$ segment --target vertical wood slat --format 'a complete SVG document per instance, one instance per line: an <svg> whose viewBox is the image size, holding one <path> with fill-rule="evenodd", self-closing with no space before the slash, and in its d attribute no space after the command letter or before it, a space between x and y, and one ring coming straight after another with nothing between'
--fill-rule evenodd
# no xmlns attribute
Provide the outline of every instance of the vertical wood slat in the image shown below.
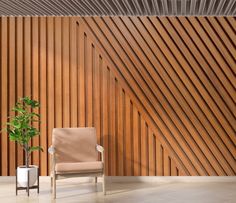
<svg viewBox="0 0 236 203"><path fill-rule="evenodd" d="M133 153L134 155L133 160L134 170L133 175L136 176L140 175L140 165L139 160L140 156L139 151L140 150L139 145L140 140L139 139L139 116L138 111L136 107L134 107L133 110Z"/></svg>
<svg viewBox="0 0 236 203"><path fill-rule="evenodd" d="M32 20L32 98L35 100L39 101L39 19L35 17ZM34 151L32 155L32 160L33 164L37 165L38 167L39 163L39 153L38 151ZM39 137L34 137L32 142L33 146L39 146ZM39 123L34 122L33 125L34 127L38 129L39 127ZM39 110L35 108L34 113L39 113Z"/></svg>
<svg viewBox="0 0 236 203"><path fill-rule="evenodd" d="M86 126L89 127L93 126L93 63L94 65L93 57L93 46L91 41L86 36L85 47L85 53L88 53L86 54L85 55L85 83L86 90L85 94L86 108L86 115L85 113L86 121Z"/></svg>
<svg viewBox="0 0 236 203"><path fill-rule="evenodd" d="M149 153L149 176L154 176L156 175L155 160L155 149L154 142L155 138L153 133L151 129L149 127L148 130L148 137Z"/></svg>
<svg viewBox="0 0 236 203"><path fill-rule="evenodd" d="M54 106L55 102L54 100L55 96L54 91L54 75L55 77L54 68L54 18L47 18L47 65L47 76L48 80L47 87L47 113L48 117L47 128L47 145L50 146L51 144L52 137L51 135L52 130L55 125L54 119L55 117L54 111L55 113ZM50 165L49 160L50 162L50 154L48 154L48 159L47 157L48 163L48 165ZM48 167L48 173L50 173L50 167Z"/></svg>
<svg viewBox="0 0 236 203"><path fill-rule="evenodd" d="M16 100L15 96L16 88L16 77L15 72L16 74L15 65L15 48L16 50L15 43L15 18L10 17L9 20L9 73L11 73L11 75L9 78L9 111L14 105ZM16 147L15 143L10 141L9 146L9 152L11 155L9 158L9 173L11 176L15 175L16 161ZM15 115L12 111L12 113L10 113L10 116L14 116Z"/></svg>
<svg viewBox="0 0 236 203"><path fill-rule="evenodd" d="M24 36L23 41L23 54L24 66L23 79L24 77L23 83L24 90L23 88L24 97L25 96L31 95L31 70L32 72L31 63L32 58L31 53L31 35L32 37L31 28L31 18L29 17L25 17L23 23L23 32ZM33 157L30 157L29 164L31 164L31 158ZM29 143L30 145L32 144L30 143Z"/></svg>
<svg viewBox="0 0 236 203"><path fill-rule="evenodd" d="M24 88L23 79L23 40L23 18L21 17L20 19L20 17L16 19L16 35L17 33L16 40L16 66L17 72L16 70L17 78L17 91L16 93L17 99L23 97L23 86ZM23 165L23 150L18 144L17 149L17 165Z"/></svg>
<svg viewBox="0 0 236 203"><path fill-rule="evenodd" d="M141 122L141 150L140 148L141 152L141 175L143 176L147 176L148 174L148 138L147 140L148 134L147 136L148 131L146 123L144 119L142 117Z"/></svg>
<svg viewBox="0 0 236 203"><path fill-rule="evenodd" d="M58 128L62 127L62 123L63 117L62 108L62 28L62 18L56 17L54 21L55 25L55 31L54 35L55 43L55 70L54 75L55 73L55 107L56 111L55 122L55 127L59 127Z"/></svg>
<svg viewBox="0 0 236 203"><path fill-rule="evenodd" d="M1 27L2 31L1 36L1 122L2 126L0 127L4 128L7 121L8 109L8 81L8 30L8 21L7 17L2 17L1 20ZM8 138L7 134L4 130L1 134L1 174L4 175L8 175L9 168L8 161Z"/></svg>
<svg viewBox="0 0 236 203"><path fill-rule="evenodd" d="M70 63L69 58L70 60L69 43L69 35L70 37L69 22L70 24L69 18L63 18L62 21L62 30L63 28L62 37L62 79L63 99L62 104L63 102L63 109L62 107L63 115L63 127L69 127L70 125L70 81Z"/></svg>
<svg viewBox="0 0 236 203"><path fill-rule="evenodd" d="M47 174L47 146L47 118L47 67L47 49L46 30L47 32L46 21L47 19L42 17L42 18L38 19L40 20L40 48L39 47L40 53L40 57L39 61L40 67L39 65L40 73L40 111L41 117L40 130L41 134L40 139L40 144L43 148L45 152L40 152L40 174Z"/></svg>
<svg viewBox="0 0 236 203"><path fill-rule="evenodd" d="M131 141L132 143L131 136L131 125L130 127L131 121L131 106L130 99L126 93L125 95L125 150L125 175L130 176L132 175L131 168L131 149Z"/></svg>
<svg viewBox="0 0 236 203"><path fill-rule="evenodd" d="M116 84L115 78L109 68L110 79L109 77L109 98L110 96L109 103L109 124L110 128L109 135L109 141L110 149L108 153L109 153L110 157L110 174L111 176L115 176L116 174L116 141L115 143L116 135L116 117L115 112L116 114L115 107L115 99L116 101L115 94L115 88Z"/></svg>
<svg viewBox="0 0 236 203"><path fill-rule="evenodd" d="M79 93L79 124L81 127L85 127L85 113L86 115L85 109L86 111L85 104L85 50L86 52L85 46L85 42L86 34L85 34L83 29L83 25L80 23L78 28L76 29L79 29L79 43L80 47L79 56Z"/></svg>
<svg viewBox="0 0 236 203"><path fill-rule="evenodd" d="M70 88L71 92L70 103L71 108L70 112L71 118L71 125L72 127L76 127L78 123L77 113L78 111L78 79L78 66L77 61L78 63L77 56L77 39L78 41L77 34L77 29L76 18L74 18L76 17L70 18L70 59Z"/></svg>
<svg viewBox="0 0 236 203"><path fill-rule="evenodd" d="M117 144L117 161L118 167L117 174L119 174L121 176L125 175L124 174L124 152L125 148L124 143L124 128L125 130L124 121L124 96L122 87L119 84L118 87L118 127L117 125L118 130L117 139L116 138Z"/></svg>
<svg viewBox="0 0 236 203"><path fill-rule="evenodd" d="M107 176L109 173L109 150L110 152L109 143L109 137L108 118L108 101L109 97L108 90L108 75L107 66L106 62L102 59L103 60L102 67L102 118L101 116L102 122L102 126L103 141L103 145L105 149L105 170Z"/></svg>
<svg viewBox="0 0 236 203"><path fill-rule="evenodd" d="M69 18L52 17L46 18L33 17L17 18L1 18L0 35L0 55L1 59L0 80L1 86L0 91L1 99L0 104L1 128L6 121L10 109L19 97L30 96L40 101L41 125L33 124L40 127L41 134L40 138L34 138L32 144L44 147L44 152L34 152L32 156L32 163L40 166L42 176L49 173L49 157L46 150L51 143L51 132L53 127L96 126L98 142L105 147L106 175L156 175L160 176L197 175L232 175L236 173L234 160L235 152L235 137L233 125L235 121L234 104L235 98L234 77L228 74L234 72L235 48L233 28L235 20L224 18L199 19L195 18L165 18L155 21L146 17L135 18L88 18L84 19L75 17ZM7 135L3 133L0 142L1 148L0 171L1 175L14 175L16 165L22 165L24 158L22 149L8 140ZM198 94L188 90L201 90L199 82L203 82L204 94ZM194 83L189 83L189 77L185 81L183 76L194 77ZM223 37L219 47L215 47L218 37ZM187 53L184 57L182 51L176 51L180 46ZM207 39L201 39L202 35L208 37L209 33L214 35ZM212 103L217 112L207 108ZM191 162L187 161L181 153L191 158ZM202 30L200 34L195 31L196 27ZM156 29L159 33L159 38L154 34ZM204 65L198 63L197 59L201 59ZM105 32L107 41L101 36ZM156 47L157 38L160 49ZM217 55L221 57L214 62ZM168 39L173 46L169 47Z"/></svg>

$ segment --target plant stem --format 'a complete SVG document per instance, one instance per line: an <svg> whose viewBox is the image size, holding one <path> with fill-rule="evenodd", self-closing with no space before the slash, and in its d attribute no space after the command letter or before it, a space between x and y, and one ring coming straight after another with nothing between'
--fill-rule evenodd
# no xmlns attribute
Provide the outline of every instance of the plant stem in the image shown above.
<svg viewBox="0 0 236 203"><path fill-rule="evenodd" d="M29 157L28 146L28 142L25 146L25 162L26 168L29 168Z"/></svg>

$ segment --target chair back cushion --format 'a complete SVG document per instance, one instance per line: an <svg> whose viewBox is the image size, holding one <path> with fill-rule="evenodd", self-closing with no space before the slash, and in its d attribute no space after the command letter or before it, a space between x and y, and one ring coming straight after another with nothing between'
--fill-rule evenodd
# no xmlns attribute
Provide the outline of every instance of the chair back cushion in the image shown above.
<svg viewBox="0 0 236 203"><path fill-rule="evenodd" d="M60 163L86 162L97 161L98 157L97 151L96 148L96 132L95 128L91 127L87 127L81 128L83 127L79 128L55 128L53 129L52 140L52 146L55 147L56 153L56 163Z"/></svg>

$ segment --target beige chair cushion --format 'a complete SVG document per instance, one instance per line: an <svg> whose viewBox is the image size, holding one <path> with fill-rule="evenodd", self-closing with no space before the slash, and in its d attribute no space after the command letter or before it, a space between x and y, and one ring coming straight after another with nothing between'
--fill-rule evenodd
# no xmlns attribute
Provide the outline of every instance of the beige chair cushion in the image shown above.
<svg viewBox="0 0 236 203"><path fill-rule="evenodd" d="M96 136L96 132L95 128L91 127L88 127L84 128L55 128L53 129L52 140L52 145L55 149L56 163L63 163L88 162L93 162L98 160L98 156L96 148L97 139Z"/></svg>
<svg viewBox="0 0 236 203"><path fill-rule="evenodd" d="M95 172L93 173L98 173L103 171L103 163L100 161L97 161L93 162L86 162L68 163L60 163L56 164L55 168L56 172L56 174L75 173L90 173Z"/></svg>

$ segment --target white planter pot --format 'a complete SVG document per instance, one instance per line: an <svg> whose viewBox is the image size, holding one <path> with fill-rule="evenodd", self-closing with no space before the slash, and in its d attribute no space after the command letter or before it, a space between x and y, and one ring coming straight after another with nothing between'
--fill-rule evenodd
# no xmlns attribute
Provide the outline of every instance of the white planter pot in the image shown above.
<svg viewBox="0 0 236 203"><path fill-rule="evenodd" d="M30 165L29 168L24 167L26 166L21 166L17 167L17 180L18 186L25 187L27 187L28 179L28 170L29 172L29 185L30 187L34 185L36 182L38 174L37 175L38 171L37 169L38 167L34 165Z"/></svg>

